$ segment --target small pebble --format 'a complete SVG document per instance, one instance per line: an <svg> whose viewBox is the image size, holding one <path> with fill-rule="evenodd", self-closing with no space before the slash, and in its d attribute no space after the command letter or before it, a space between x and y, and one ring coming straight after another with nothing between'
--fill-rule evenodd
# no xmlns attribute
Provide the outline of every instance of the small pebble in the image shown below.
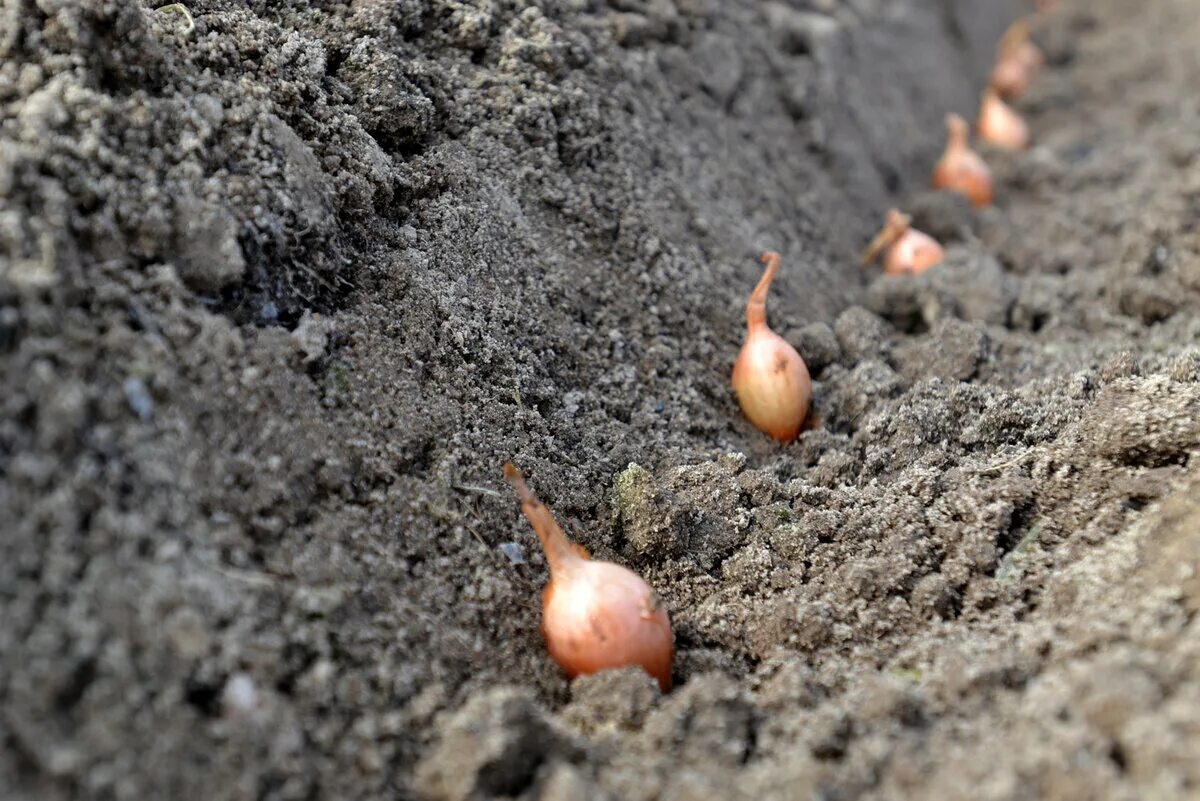
<svg viewBox="0 0 1200 801"><path fill-rule="evenodd" d="M122 387L128 403L132 411L143 421L148 421L153 417L154 409L154 402L144 382L140 378L130 377L123 382Z"/></svg>
<svg viewBox="0 0 1200 801"><path fill-rule="evenodd" d="M513 542L506 542L499 545L500 550L513 564L520 565L526 562L521 546L517 543Z"/></svg>
<svg viewBox="0 0 1200 801"><path fill-rule="evenodd" d="M227 715L246 715L252 713L257 709L259 702L258 691L251 676L243 672L238 672L230 676L225 685L222 692L222 705Z"/></svg>

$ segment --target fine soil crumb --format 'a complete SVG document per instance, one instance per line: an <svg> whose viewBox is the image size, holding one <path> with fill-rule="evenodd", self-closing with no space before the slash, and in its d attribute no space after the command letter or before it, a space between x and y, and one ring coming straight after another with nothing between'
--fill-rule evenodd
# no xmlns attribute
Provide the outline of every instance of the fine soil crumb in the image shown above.
<svg viewBox="0 0 1200 801"><path fill-rule="evenodd" d="M1005 26L1030 9L1017 0L736 3L698 0L367 0L345 3L197 0L183 14L123 0L12 0L0 5L0 784L15 799L521 799L1192 799L1200 786L1200 262L1200 143L1194 126L1200 20L1192 1L1059 0L1033 24L1049 65L1018 105L1036 136L1029 152L991 152L999 201L981 212L926 187L950 110L971 117ZM572 536L597 557L633 566L661 595L676 630L675 688L665 696L636 668L565 681L537 632L546 564L499 471L512 459ZM744 421L728 383L763 249L785 256L768 304L771 325L799 348L814 376L817 423L782 447ZM947 261L915 278L885 278L857 258L893 205L947 245Z"/></svg>

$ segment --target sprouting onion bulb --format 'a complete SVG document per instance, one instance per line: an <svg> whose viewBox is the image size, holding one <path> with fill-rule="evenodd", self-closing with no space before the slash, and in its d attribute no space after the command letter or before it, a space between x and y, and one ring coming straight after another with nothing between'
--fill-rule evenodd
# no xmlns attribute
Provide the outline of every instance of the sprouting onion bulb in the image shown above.
<svg viewBox="0 0 1200 801"><path fill-rule="evenodd" d="M1008 58L997 62L990 76L989 85L1004 97L1011 99L1019 98L1027 92L1032 82L1032 74L1019 60Z"/></svg>
<svg viewBox="0 0 1200 801"><path fill-rule="evenodd" d="M1028 18L1022 18L1013 23L1002 38L998 48L998 53L1001 58L1012 58L1023 64L1030 73L1034 74L1045 66L1045 57L1041 50L1031 39Z"/></svg>
<svg viewBox="0 0 1200 801"><path fill-rule="evenodd" d="M946 148L933 173L932 184L934 188L952 191L964 195L977 209L988 205L993 201L994 187L991 170L979 155L969 145L969 126L962 117L953 113L946 116L948 136Z"/></svg>
<svg viewBox="0 0 1200 801"><path fill-rule="evenodd" d="M982 95L979 118L977 124L977 130L981 140L995 147L1006 150L1022 150L1029 146L1030 138L1029 127L1019 113L1001 99L997 92L989 88Z"/></svg>
<svg viewBox="0 0 1200 801"><path fill-rule="evenodd" d="M1045 65L1044 57L1040 49L1030 40L1028 22L1021 18L1012 24L1002 38L997 48L997 60L990 79L990 84L1003 98L1016 99L1028 90L1036 73Z"/></svg>
<svg viewBox="0 0 1200 801"><path fill-rule="evenodd" d="M551 657L570 677L637 664L655 679L663 693L670 689L674 649L672 629L666 611L653 589L633 571L612 563L592 560L584 549L568 539L549 510L528 488L520 471L510 463L504 466L504 474L517 493L523 512L541 541L550 570L550 579L543 593L542 631Z"/></svg>
<svg viewBox="0 0 1200 801"><path fill-rule="evenodd" d="M780 267L781 257L777 252L769 251L761 256L766 269L746 306L747 337L733 367L732 383L743 413L758 428L777 440L786 443L797 437L808 414L812 396L812 383L807 367L797 351L785 340L770 329L766 321L766 295Z"/></svg>
<svg viewBox="0 0 1200 801"><path fill-rule="evenodd" d="M872 241L862 256L864 266L871 264L883 252L883 265L885 273L893 275L916 275L944 261L944 251L940 244L929 235L911 227L911 217L893 208L888 211L883 228Z"/></svg>

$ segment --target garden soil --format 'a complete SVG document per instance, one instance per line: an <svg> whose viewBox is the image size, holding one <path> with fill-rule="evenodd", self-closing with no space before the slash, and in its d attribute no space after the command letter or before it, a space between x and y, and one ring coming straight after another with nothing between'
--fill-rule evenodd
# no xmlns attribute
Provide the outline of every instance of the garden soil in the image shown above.
<svg viewBox="0 0 1200 801"><path fill-rule="evenodd" d="M119 0L2 0L0 25L0 797L15 799L600 799L1183 799L1200 797L1200 329L1200 5L1194 0L1060 0L1033 20L1049 65L1019 104L1036 137L1027 153L984 152L997 173L998 203L980 212L926 188L949 110L973 116L1000 34L1028 8L1014 0L250 0L199 0L163 10ZM512 459L571 534L597 557L632 566L661 594L676 630L675 687L665 696L636 668L568 681L546 655L538 629L545 563L500 471ZM771 324L800 349L815 379L815 421L795 444L776 445L742 419L727 378L744 333L744 304L769 247L785 257L768 305ZM856 258L893 204L947 244L947 262L917 278L884 278Z"/></svg>

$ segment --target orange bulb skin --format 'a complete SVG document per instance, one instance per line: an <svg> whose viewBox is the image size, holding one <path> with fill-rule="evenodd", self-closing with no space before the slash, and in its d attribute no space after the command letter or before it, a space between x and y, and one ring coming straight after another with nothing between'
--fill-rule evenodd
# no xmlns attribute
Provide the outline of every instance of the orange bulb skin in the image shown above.
<svg viewBox="0 0 1200 801"><path fill-rule="evenodd" d="M812 381L804 361L793 347L769 328L766 317L766 296L781 264L780 254L767 250L760 260L767 267L746 304L747 337L733 367L731 382L744 415L760 430L782 443L792 442L799 435L810 408L812 396Z"/></svg>
<svg viewBox="0 0 1200 801"><path fill-rule="evenodd" d="M1016 45L1007 57L1014 59L1024 66L1032 77L1045 66L1045 58L1040 48L1031 41L1027 39Z"/></svg>
<svg viewBox="0 0 1200 801"><path fill-rule="evenodd" d="M934 168L931 185L936 189L943 189L964 195L978 209L992 204L994 197L994 183L990 169L981 157L969 147L969 129L967 123L955 113L947 116L948 142L944 153Z"/></svg>
<svg viewBox="0 0 1200 801"><path fill-rule="evenodd" d="M990 85L1002 96L1009 99L1015 99L1024 95L1031 85L1033 76L1032 71L1018 56L1007 56L998 61L990 77Z"/></svg>
<svg viewBox="0 0 1200 801"><path fill-rule="evenodd" d="M571 678L607 669L638 665L654 678L664 693L670 690L674 647L673 635L667 612L650 586L632 571L611 563L591 560L585 549L568 539L548 508L533 495L519 470L509 462L503 472L516 492L524 514L540 540L550 571L550 579L543 593L543 615L541 628L550 656Z"/></svg>
<svg viewBox="0 0 1200 801"><path fill-rule="evenodd" d="M995 91L984 92L977 128L980 138L996 148L1012 151L1022 150L1028 147L1031 139L1028 126L1018 113L1000 98Z"/></svg>
<svg viewBox="0 0 1200 801"><path fill-rule="evenodd" d="M571 677L637 664L657 682L662 693L670 691L674 651L672 631L668 616L657 596L647 583L630 570L612 563L587 560L571 570L568 580L552 579L544 591L542 631L551 658Z"/></svg>
<svg viewBox="0 0 1200 801"><path fill-rule="evenodd" d="M965 196L975 208L984 208L994 201L994 188L990 173L981 171L973 164L965 166L954 163L939 163L934 172L933 187L959 193Z"/></svg>
<svg viewBox="0 0 1200 801"><path fill-rule="evenodd" d="M891 275L917 275L944 261L944 251L940 244L930 236L910 227L888 250L884 260L884 272Z"/></svg>
<svg viewBox="0 0 1200 801"><path fill-rule="evenodd" d="M940 244L931 236L911 227L912 218L893 207L886 213L884 226L863 253L862 263L865 267L871 265L880 253L884 253L883 268L886 275L916 275L944 261L944 252Z"/></svg>
<svg viewBox="0 0 1200 801"><path fill-rule="evenodd" d="M991 87L1006 99L1016 99L1025 94L1036 75L1044 66L1045 60L1040 48L1029 39L1029 19L1016 20L1005 33L997 49L997 61L989 80Z"/></svg>
<svg viewBox="0 0 1200 801"><path fill-rule="evenodd" d="M812 394L812 382L805 363L796 350L784 339L764 326L750 332L733 368L731 381L744 414L760 430L782 443L789 443L797 438L810 409Z"/></svg>

